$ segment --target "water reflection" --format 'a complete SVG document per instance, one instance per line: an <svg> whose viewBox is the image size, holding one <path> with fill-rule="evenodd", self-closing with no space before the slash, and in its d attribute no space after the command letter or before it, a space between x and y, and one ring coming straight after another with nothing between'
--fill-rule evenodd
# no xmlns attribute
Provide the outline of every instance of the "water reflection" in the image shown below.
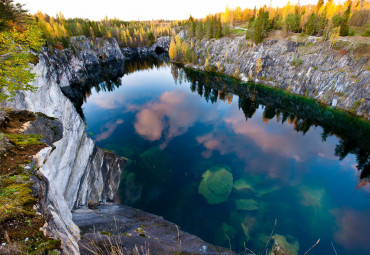
<svg viewBox="0 0 370 255"><path fill-rule="evenodd" d="M206 111L205 107L203 107L200 98L188 97L185 92L171 91L169 92L164 92L159 98L158 102L153 103L153 102L146 104L137 114L135 124L134 124L136 132L148 140L153 141L159 140L164 136L164 140L161 144L161 148L163 148L175 137L183 134L187 132L188 128L192 126L197 121L206 121L212 117L212 114L207 116Z"/></svg>
<svg viewBox="0 0 370 255"><path fill-rule="evenodd" d="M369 144L370 132L369 124L338 111L324 107L311 100L289 95L281 91L254 84L241 84L228 77L189 70L180 66L167 64L153 59L147 62L142 60L125 63L126 75L122 77L122 86L109 86L115 93L88 91L84 111L87 123L99 145L129 159L120 187L120 195L122 203L158 214L178 224L185 230L199 236L209 242L229 247L229 239L233 249L241 251L245 244L256 252L262 251L277 217L278 225L274 239L287 245L295 252L304 253L319 237L323 240L316 249L321 254L332 253L332 241L340 254L366 254L368 248L360 236L368 236L369 230L364 227L354 230L369 211Z"/></svg>
<svg viewBox="0 0 370 255"><path fill-rule="evenodd" d="M313 127L321 126L323 130L321 137L324 142L329 136L334 135L340 138L339 142L335 149L335 155L341 160L345 158L348 154L355 154L357 159L357 168L361 171L360 178L366 178L370 172L370 130L370 124L364 120L358 119L342 112L321 105L311 99L290 95L284 91L251 83L241 85L236 81L231 78L213 74L195 71L177 66L180 72L184 74L177 77L191 83L191 89L193 92L197 91L199 95L204 96L207 101L211 100L212 103L217 102L217 98L230 102L229 93L239 96L238 106L243 112L247 121L254 116L260 106L264 105L262 120L267 124L270 119L276 118L277 122L285 123L286 121L294 126L295 131L305 134ZM212 97L209 95L219 95Z"/></svg>
<svg viewBox="0 0 370 255"><path fill-rule="evenodd" d="M370 209L360 212L354 210L349 208L346 208L342 210L337 209L332 211L332 213L335 218L339 228L335 234L335 241L342 245L348 250L360 252L361 251L365 251L370 253L370 247L368 237L370 222L370 218L368 217L370 214Z"/></svg>

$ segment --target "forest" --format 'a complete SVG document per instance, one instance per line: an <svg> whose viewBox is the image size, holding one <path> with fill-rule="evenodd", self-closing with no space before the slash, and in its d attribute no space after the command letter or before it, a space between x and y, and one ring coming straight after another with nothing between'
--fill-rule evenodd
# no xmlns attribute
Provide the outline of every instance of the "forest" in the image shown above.
<svg viewBox="0 0 370 255"><path fill-rule="evenodd" d="M245 35L246 39L250 39L253 43L258 44L268 37L271 31L281 31L284 38L294 34L316 36L321 37L324 41L337 39L341 36L351 36L360 35L364 37L370 37L370 2L359 0L354 1L348 0L342 4L331 0L326 2L319 0L316 5L301 5L297 4L293 5L288 2L284 7L280 7L264 6L258 10L255 8L251 9L247 8L243 10L239 7L232 9L226 7L225 11L221 13L210 15L203 19L195 19L191 17L185 22L184 26L188 36L194 41L205 39L209 40L213 38L218 39L222 37L229 37ZM186 45L177 37L172 39L171 46L169 51L171 59L178 61L192 62L194 58L193 49L193 45Z"/></svg>

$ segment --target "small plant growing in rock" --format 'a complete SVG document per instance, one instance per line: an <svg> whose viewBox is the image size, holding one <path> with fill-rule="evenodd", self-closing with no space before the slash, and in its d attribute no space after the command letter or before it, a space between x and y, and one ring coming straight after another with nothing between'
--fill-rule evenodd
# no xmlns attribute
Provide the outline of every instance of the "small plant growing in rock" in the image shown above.
<svg viewBox="0 0 370 255"><path fill-rule="evenodd" d="M359 108L361 104L361 100L358 100L354 102L350 110L352 112L356 112L358 108Z"/></svg>
<svg viewBox="0 0 370 255"><path fill-rule="evenodd" d="M303 60L299 58L298 59L294 58L293 61L292 60L290 64L297 67L303 64Z"/></svg>
<svg viewBox="0 0 370 255"><path fill-rule="evenodd" d="M2 133L0 133L0 152L5 151L5 147L6 139L5 135Z"/></svg>
<svg viewBox="0 0 370 255"><path fill-rule="evenodd" d="M258 75L262 70L262 59L260 58L258 58L256 62L255 70L256 74L257 77Z"/></svg>
<svg viewBox="0 0 370 255"><path fill-rule="evenodd" d="M240 79L240 71L238 66L235 70L235 71L233 75L234 78Z"/></svg>

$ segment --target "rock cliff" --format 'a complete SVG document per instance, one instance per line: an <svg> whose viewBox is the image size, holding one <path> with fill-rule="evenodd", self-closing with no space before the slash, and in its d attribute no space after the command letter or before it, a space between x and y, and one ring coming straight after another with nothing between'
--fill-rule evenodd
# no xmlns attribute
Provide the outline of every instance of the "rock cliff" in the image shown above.
<svg viewBox="0 0 370 255"><path fill-rule="evenodd" d="M280 88L295 94L303 95L313 98L322 103L345 110L350 111L369 119L370 109L370 73L367 53L369 46L365 43L359 44L342 41L332 45L328 42L321 42L317 37L304 37L294 36L288 39L266 40L257 46L248 41L244 37L203 40L193 43L198 58L197 63L188 66L196 69L220 72L247 81L253 81ZM187 39L189 46L191 39Z"/></svg>
<svg viewBox="0 0 370 255"><path fill-rule="evenodd" d="M121 49L123 54L124 55L126 59L131 59L137 57L142 57L153 56L157 57L160 53L168 52L170 45L170 37L168 36L163 36L158 38L156 42L150 46L146 47L130 48L126 47Z"/></svg>
<svg viewBox="0 0 370 255"><path fill-rule="evenodd" d="M123 67L123 56L116 40L89 40L84 37L73 37L71 41L71 50L51 52L45 50L39 57L39 62L33 69L37 76L32 85L38 89L35 93L19 92L14 101L7 103L6 106L36 112L40 112L48 116L59 119L63 126L63 137L50 146L43 149L37 155L39 171L43 175L45 188L47 195L41 209L47 220L47 225L43 227L47 233L61 240L65 254L79 254L78 242L79 238L79 228L73 223L71 211L79 206L114 200L114 196L119 184L125 161L111 153L104 151L96 146L94 141L87 136L85 130L85 124L72 103L63 93L63 88L67 88L72 84L80 84L80 86L104 74L105 70L112 70L112 63L120 62Z"/></svg>

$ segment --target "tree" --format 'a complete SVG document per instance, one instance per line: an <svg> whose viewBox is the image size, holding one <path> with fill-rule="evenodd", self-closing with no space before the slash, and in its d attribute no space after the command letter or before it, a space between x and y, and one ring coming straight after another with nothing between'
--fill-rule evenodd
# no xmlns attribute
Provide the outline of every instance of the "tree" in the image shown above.
<svg viewBox="0 0 370 255"><path fill-rule="evenodd" d="M175 41L172 38L170 45L169 51L169 55L172 60L176 60L177 56L177 49Z"/></svg>
<svg viewBox="0 0 370 255"><path fill-rule="evenodd" d="M216 29L215 38L218 39L222 37L222 25L220 20L218 19L216 23L217 25Z"/></svg>
<svg viewBox="0 0 370 255"><path fill-rule="evenodd" d="M26 17L27 10L24 10L23 7L24 5L18 3L14 4L14 0L0 0L0 31L1 31L9 27L9 23L23 23Z"/></svg>
<svg viewBox="0 0 370 255"><path fill-rule="evenodd" d="M349 21L351 12L351 8L352 4L351 0L347 0L345 5L347 5L347 8L344 14L340 27L340 36L347 36L349 33Z"/></svg>
<svg viewBox="0 0 370 255"><path fill-rule="evenodd" d="M255 70L256 74L257 77L258 75L262 70L262 59L260 58L258 58L256 62Z"/></svg>
<svg viewBox="0 0 370 255"><path fill-rule="evenodd" d="M213 18L209 17L207 17L205 23L205 35L207 39L209 39L213 38Z"/></svg>
<svg viewBox="0 0 370 255"><path fill-rule="evenodd" d="M196 36L198 39L202 39L203 37L203 23L202 21L198 21L196 27Z"/></svg>
<svg viewBox="0 0 370 255"><path fill-rule="evenodd" d="M265 13L264 9L261 8L258 13L258 15L251 27L251 31L247 36L247 37L251 37L254 42L257 44L261 43L263 40L263 38L267 36L267 32L269 27L269 13L266 11Z"/></svg>
<svg viewBox="0 0 370 255"><path fill-rule="evenodd" d="M284 32L287 34L293 31L296 31L298 27L297 18L296 20L296 15L292 14L288 14L284 22Z"/></svg>
<svg viewBox="0 0 370 255"><path fill-rule="evenodd" d="M320 9L324 4L324 0L318 0L318 2L316 6L316 12L318 13Z"/></svg>
<svg viewBox="0 0 370 255"><path fill-rule="evenodd" d="M28 62L29 63L34 57L30 51L39 51L44 43L42 36L42 32L35 26L30 26L23 32L19 32L14 29L10 31L5 31L0 33L0 101L7 100L11 100L15 95L17 90L33 91L34 89L29 83L35 78L35 74L31 72Z"/></svg>
<svg viewBox="0 0 370 255"><path fill-rule="evenodd" d="M315 13L311 13L308 19L308 20L305 25L305 33L308 35L313 35L317 34L318 30L317 26L318 20L318 18L316 14Z"/></svg>
<svg viewBox="0 0 370 255"><path fill-rule="evenodd" d="M195 24L194 19L191 15L188 20L188 35L191 37L193 37L195 33Z"/></svg>
<svg viewBox="0 0 370 255"><path fill-rule="evenodd" d="M225 36L229 36L230 34L230 30L229 23L227 22L223 24L222 27L222 35Z"/></svg>

